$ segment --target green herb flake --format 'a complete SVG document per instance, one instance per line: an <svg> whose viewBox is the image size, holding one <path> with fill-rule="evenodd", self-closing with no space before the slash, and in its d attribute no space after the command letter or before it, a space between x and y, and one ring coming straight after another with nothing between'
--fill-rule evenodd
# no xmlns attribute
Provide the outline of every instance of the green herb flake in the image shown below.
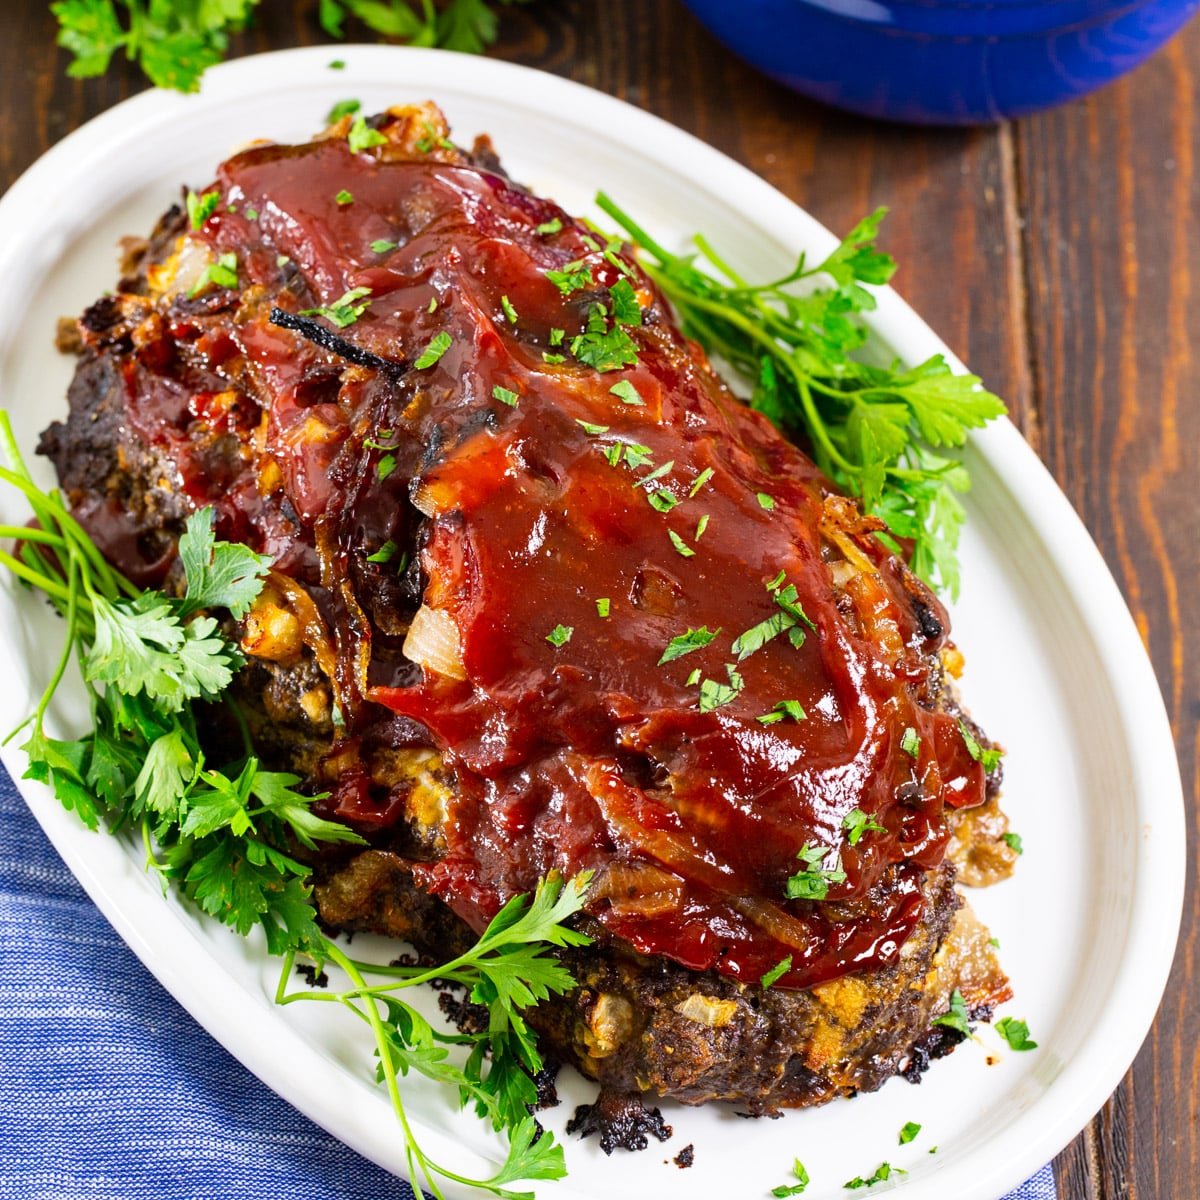
<svg viewBox="0 0 1200 1200"><path fill-rule="evenodd" d="M565 296L593 285L592 268L580 260L565 264L561 270L547 269L544 273L545 277Z"/></svg>
<svg viewBox="0 0 1200 1200"><path fill-rule="evenodd" d="M856 846L864 834L868 831L886 832L886 827L876 822L874 818L859 808L855 807L850 810L843 819L842 828L847 831L847 840L850 846Z"/></svg>
<svg viewBox="0 0 1200 1200"><path fill-rule="evenodd" d="M376 472L378 480L382 482L395 472L397 464L395 456L391 454L386 454L380 460L377 465Z"/></svg>
<svg viewBox="0 0 1200 1200"><path fill-rule="evenodd" d="M518 318L518 313L507 295L503 294L500 299L501 306L505 316L510 324L516 325Z"/></svg>
<svg viewBox="0 0 1200 1200"><path fill-rule="evenodd" d="M259 218L259 211L253 208L247 208L245 214L248 221L257 222Z"/></svg>
<svg viewBox="0 0 1200 1200"><path fill-rule="evenodd" d="M988 939L988 945L999 950L1001 943L998 937L993 936Z"/></svg>
<svg viewBox="0 0 1200 1200"><path fill-rule="evenodd" d="M933 1019L932 1024L948 1027L966 1036L971 1032L968 1025L969 1015L961 991L955 987L950 998L949 1011Z"/></svg>
<svg viewBox="0 0 1200 1200"><path fill-rule="evenodd" d="M691 557L695 555L695 550L688 546L681 536L673 530L668 530L668 535L671 542L677 553L686 558Z"/></svg>
<svg viewBox="0 0 1200 1200"><path fill-rule="evenodd" d="M398 548L396 543L391 540L387 540L377 551L370 555L366 556L366 561L375 564L384 564L390 562L395 555Z"/></svg>
<svg viewBox="0 0 1200 1200"><path fill-rule="evenodd" d="M793 627L797 623L787 612L777 612L744 632L733 642L732 650L741 662L764 646L780 634Z"/></svg>
<svg viewBox="0 0 1200 1200"><path fill-rule="evenodd" d="M642 312L634 289L627 278L620 278L609 290L610 299L614 318L619 324L637 326L642 325Z"/></svg>
<svg viewBox="0 0 1200 1200"><path fill-rule="evenodd" d="M588 434L592 436L598 436L608 432L609 426L600 424L596 424L580 419L576 419L576 423Z"/></svg>
<svg viewBox="0 0 1200 1200"><path fill-rule="evenodd" d="M546 641L556 648L560 648L571 640L574 630L572 626L565 626L559 623L550 634L546 635Z"/></svg>
<svg viewBox="0 0 1200 1200"><path fill-rule="evenodd" d="M344 207L354 203L354 196L349 190L343 189L335 195L335 200L338 205Z"/></svg>
<svg viewBox="0 0 1200 1200"><path fill-rule="evenodd" d="M341 70L345 69L346 64L344 60L340 59L336 59L331 61L327 64L327 68L333 70Z"/></svg>
<svg viewBox="0 0 1200 1200"><path fill-rule="evenodd" d="M495 385L492 390L492 394L493 398L510 407L516 407L520 398L516 392L500 385Z"/></svg>
<svg viewBox="0 0 1200 1200"><path fill-rule="evenodd" d="M437 295L431 297L426 309L427 314L431 315L437 310L439 303Z"/></svg>
<svg viewBox="0 0 1200 1200"><path fill-rule="evenodd" d="M713 468L707 467L697 476L688 493L688 498L694 498L696 495L712 477L714 473Z"/></svg>
<svg viewBox="0 0 1200 1200"><path fill-rule="evenodd" d="M326 117L326 124L331 125L343 118L357 113L361 108L361 102L356 99L347 99L334 103Z"/></svg>
<svg viewBox="0 0 1200 1200"><path fill-rule="evenodd" d="M559 353L552 353L543 351L542 356L544 362L551 365L556 365L564 363L566 359L564 355Z"/></svg>
<svg viewBox="0 0 1200 1200"><path fill-rule="evenodd" d="M811 1181L808 1173L799 1159L795 1159L792 1170L792 1175L798 1182L793 1185L781 1185L772 1189L771 1195L781 1200L803 1194ZM784 961L790 964L790 958Z"/></svg>
<svg viewBox="0 0 1200 1200"><path fill-rule="evenodd" d="M921 744L919 735L914 727L909 726L904 729L900 744L902 751L914 759L919 759Z"/></svg>
<svg viewBox="0 0 1200 1200"><path fill-rule="evenodd" d="M370 248L374 254L386 254L397 248L398 243L385 239L376 239L370 244Z"/></svg>
<svg viewBox="0 0 1200 1200"><path fill-rule="evenodd" d="M636 443L627 443L624 447L624 456L626 464L633 470L637 470L652 463L652 459L649 447Z"/></svg>
<svg viewBox="0 0 1200 1200"><path fill-rule="evenodd" d="M561 231L563 227L563 221L559 218L555 217L536 226L536 231L539 235L548 236L555 234Z"/></svg>
<svg viewBox="0 0 1200 1200"><path fill-rule="evenodd" d="M756 496L759 506L766 511L772 511L775 507L775 502L773 497L766 493L758 492Z"/></svg>
<svg viewBox="0 0 1200 1200"><path fill-rule="evenodd" d="M898 1144L903 1145L911 1143L921 1131L922 1126L918 1123L909 1120L901 1129L898 1136Z"/></svg>
<svg viewBox="0 0 1200 1200"><path fill-rule="evenodd" d="M645 402L632 382L628 380L621 380L610 388L610 392L618 397L624 404L632 406L644 406Z"/></svg>
<svg viewBox="0 0 1200 1200"><path fill-rule="evenodd" d="M843 1185L844 1189L851 1190L872 1187L879 1183L887 1181L894 1175L901 1176L909 1172L897 1167L893 1167L887 1162L883 1162L878 1166L873 1174L868 1177L857 1176Z"/></svg>
<svg viewBox="0 0 1200 1200"><path fill-rule="evenodd" d="M994 1028L1004 1039L1013 1051L1030 1051L1038 1047L1038 1043L1029 1038L1029 1029L1027 1023L1023 1020L1010 1017L1004 1017L996 1022Z"/></svg>
<svg viewBox="0 0 1200 1200"><path fill-rule="evenodd" d="M602 619L606 619L610 616L611 607L610 598L606 597L602 597L597 599L595 603L598 617Z"/></svg>
<svg viewBox="0 0 1200 1200"><path fill-rule="evenodd" d="M1023 855L1023 844L1021 836L1014 832L1009 831L1002 834L1002 839L1006 845L1018 855Z"/></svg>
<svg viewBox="0 0 1200 1200"><path fill-rule="evenodd" d="M709 645L720 632L720 628L711 632L705 625L697 629L689 628L686 632L671 639L656 665L662 666Z"/></svg>
<svg viewBox="0 0 1200 1200"><path fill-rule="evenodd" d="M788 899L796 900L821 901L826 899L831 884L845 882L846 874L841 868L840 861L835 855L834 866L826 868L822 864L829 858L831 851L825 847L806 843L795 857L804 864L802 869L787 879L786 894Z"/></svg>
<svg viewBox="0 0 1200 1200"><path fill-rule="evenodd" d="M741 677L730 664L726 666L730 682L724 683L711 679L703 679L700 684L699 711L703 713L711 712L732 702L740 693L744 685Z"/></svg>
<svg viewBox="0 0 1200 1200"><path fill-rule="evenodd" d="M367 126L364 115L360 114L355 118L349 131L347 139L349 148L352 153L358 153L386 143L387 139L382 133Z"/></svg>
<svg viewBox="0 0 1200 1200"><path fill-rule="evenodd" d="M362 315L370 304L371 289L367 287L361 287L349 290L331 305L302 310L299 315L324 317L340 328L345 328L355 323Z"/></svg>
<svg viewBox="0 0 1200 1200"><path fill-rule="evenodd" d="M214 189L199 195L189 189L186 198L186 208L191 230L199 230L214 212L220 201L220 193L218 189Z"/></svg>
<svg viewBox="0 0 1200 1200"><path fill-rule="evenodd" d="M658 489L648 494L648 500L652 507L661 513L668 513L680 503L679 499L670 492L664 489Z"/></svg>
<svg viewBox="0 0 1200 1200"><path fill-rule="evenodd" d="M700 518L697 524L694 536L694 540L698 542L702 537L708 526L710 518L708 514L703 514Z"/></svg>
<svg viewBox="0 0 1200 1200"><path fill-rule="evenodd" d="M702 672L699 668L695 668L689 675L685 682L685 686L690 687L694 687L700 683Z"/></svg>
<svg viewBox="0 0 1200 1200"><path fill-rule="evenodd" d="M792 956L788 955L779 962L761 977L760 985L764 990L769 988L790 971L793 960Z"/></svg>
<svg viewBox="0 0 1200 1200"><path fill-rule="evenodd" d="M964 721L960 719L958 725L962 739L972 759L982 765L986 774L991 774L999 763L1003 755L1003 751L997 748L982 748Z"/></svg>
<svg viewBox="0 0 1200 1200"><path fill-rule="evenodd" d="M664 463L636 481L634 487L645 487L668 474L674 467L674 460L668 460L668 462ZM645 449L643 446L638 449Z"/></svg>
<svg viewBox="0 0 1200 1200"><path fill-rule="evenodd" d="M560 328L552 328L549 332L548 341L550 346L558 346L562 345L565 335L565 330Z"/></svg>
<svg viewBox="0 0 1200 1200"><path fill-rule="evenodd" d="M283 268L290 264L291 261L288 255L281 254L276 255L276 264L277 268Z"/></svg>
<svg viewBox="0 0 1200 1200"><path fill-rule="evenodd" d="M570 352L581 362L602 373L634 365L638 362L636 345L620 325L607 329L602 319L598 330L590 319L588 331L578 335L571 341Z"/></svg>
<svg viewBox="0 0 1200 1200"><path fill-rule="evenodd" d="M414 364L415 369L422 370L435 365L452 345L452 339L449 333L441 331L430 340Z"/></svg>
<svg viewBox="0 0 1200 1200"><path fill-rule="evenodd" d="M238 287L238 261L235 252L222 253L216 261L208 265L188 293L188 299L193 298L205 290L210 284L216 287L227 289L234 289Z"/></svg>

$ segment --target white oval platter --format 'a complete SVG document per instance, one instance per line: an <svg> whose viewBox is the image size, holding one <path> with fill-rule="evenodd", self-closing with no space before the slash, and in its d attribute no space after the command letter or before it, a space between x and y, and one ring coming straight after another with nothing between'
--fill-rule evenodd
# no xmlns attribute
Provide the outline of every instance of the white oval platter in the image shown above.
<svg viewBox="0 0 1200 1200"><path fill-rule="evenodd" d="M843 1183L886 1159L910 1172L878 1189L903 1191L906 1200L996 1200L1062 1148L1108 1097L1137 1051L1157 1008L1175 945L1184 881L1184 811L1175 753L1158 688L1133 622L1097 550L1068 502L1014 427L1001 421L972 440L966 455L974 481L962 553L963 595L953 610L956 640L968 659L963 695L985 727L1007 745L1005 805L1027 848L1014 879L972 898L997 937L1018 998L1004 1010L1027 1019L1040 1049L1013 1054L989 1028L929 1072L918 1089L896 1079L875 1094L770 1121L742 1121L728 1108L663 1106L675 1138L642 1154L605 1157L593 1142L566 1138L569 1177L536 1189L547 1200L653 1194L661 1200L764 1196L801 1157L813 1178L805 1200L844 1196ZM764 181L693 137L615 99L555 77L502 62L425 50L348 45L288 51L234 61L209 72L199 97L150 92L117 105L51 149L0 202L0 403L12 410L21 444L31 455L39 430L62 412L72 364L51 346L55 319L81 310L114 282L117 238L145 232L183 184L205 185L219 160L250 139L298 140L313 133L334 101L357 96L368 110L431 97L444 107L460 143L488 131L513 177L580 213L590 211L601 186L666 243L680 248L699 229L751 278L774 278L803 248L819 257L834 244L830 233ZM63 858L129 945L202 1025L270 1086L349 1145L400 1174L404 1149L386 1098L372 1083L371 1043L356 1020L325 1005L275 1007L276 969L257 940L244 941L161 893L134 846L86 831L41 787L22 781L20 790ZM1 727L6 731L28 714L61 642L58 620L6 577L0 586ZM406 1086L423 1145L434 1157L470 1173L496 1154L491 1135L447 1095L417 1081ZM947 348L895 293L885 288L871 323L881 347L912 363ZM559 1084L565 1102L547 1116L556 1133L591 1090L566 1071ZM918 1141L898 1148L896 1131L909 1120L924 1126ZM688 1142L695 1146L696 1166L684 1172L669 1161ZM953 284L953 264L908 262L906 271L938 270ZM26 519L12 494L0 496L3 520ZM54 715L61 727L79 729L69 698ZM25 765L11 744L1 756L15 778Z"/></svg>

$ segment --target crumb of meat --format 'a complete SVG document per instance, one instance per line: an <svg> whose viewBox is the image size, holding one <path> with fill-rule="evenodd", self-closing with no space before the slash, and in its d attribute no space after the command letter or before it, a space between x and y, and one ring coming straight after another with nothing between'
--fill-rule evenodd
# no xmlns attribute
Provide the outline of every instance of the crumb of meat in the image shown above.
<svg viewBox="0 0 1200 1200"><path fill-rule="evenodd" d="M558 1106L560 1102L556 1087L556 1080L562 1065L555 1059L549 1058L545 1061L541 1070L534 1075L534 1081L537 1092L537 1100L533 1111L539 1111Z"/></svg>
<svg viewBox="0 0 1200 1200"><path fill-rule="evenodd" d="M596 1101L589 1105L580 1105L566 1127L567 1133L578 1133L582 1138L597 1133L601 1149L608 1155L618 1148L633 1152L647 1149L649 1136L661 1141L667 1141L673 1134L672 1128L664 1122L659 1108L646 1108L639 1093L618 1093L602 1087Z"/></svg>
<svg viewBox="0 0 1200 1200"><path fill-rule="evenodd" d="M328 987L328 976L324 970L318 971L315 966L308 964L298 964L295 972L304 979L310 987L324 988Z"/></svg>
<svg viewBox="0 0 1200 1200"><path fill-rule="evenodd" d="M690 1168L694 1162L694 1148L693 1144L687 1144L673 1160L678 1167L682 1169Z"/></svg>

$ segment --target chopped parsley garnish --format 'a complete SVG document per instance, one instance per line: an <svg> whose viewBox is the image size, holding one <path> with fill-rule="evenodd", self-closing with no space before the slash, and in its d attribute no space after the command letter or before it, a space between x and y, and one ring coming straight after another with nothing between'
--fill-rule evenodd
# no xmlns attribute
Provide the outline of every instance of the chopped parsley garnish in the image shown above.
<svg viewBox="0 0 1200 1200"><path fill-rule="evenodd" d="M210 284L220 288L233 289L238 287L238 260L234 251L221 254L217 261L208 265L189 291L188 298L193 298L207 288Z"/></svg>
<svg viewBox="0 0 1200 1200"><path fill-rule="evenodd" d="M385 254L397 248L398 243L385 239L377 239L371 243L370 248L375 254Z"/></svg>
<svg viewBox="0 0 1200 1200"><path fill-rule="evenodd" d="M648 500L652 507L663 514L669 512L681 502L670 492L664 489L658 489L648 494Z"/></svg>
<svg viewBox="0 0 1200 1200"><path fill-rule="evenodd" d="M544 273L545 277L558 288L564 296L569 295L576 291L592 286L593 278L590 266L579 260L565 264L561 270L547 269Z"/></svg>
<svg viewBox="0 0 1200 1200"><path fill-rule="evenodd" d="M919 735L914 727L909 726L905 728L902 736L900 745L903 752L916 760L919 756L921 747L921 743Z"/></svg>
<svg viewBox="0 0 1200 1200"><path fill-rule="evenodd" d="M701 471L693 483L688 493L688 498L694 498L703 486L712 478L714 471L710 466Z"/></svg>
<svg viewBox="0 0 1200 1200"><path fill-rule="evenodd" d="M897 1167L893 1167L886 1161L879 1165L871 1176L867 1177L857 1176L843 1185L845 1189L850 1190L872 1187L891 1178L892 1175L905 1175L909 1172Z"/></svg>
<svg viewBox="0 0 1200 1200"><path fill-rule="evenodd" d="M370 304L371 288L359 287L350 290L332 304L311 309L301 310L300 316L323 316L340 328L344 328L355 323Z"/></svg>
<svg viewBox="0 0 1200 1200"><path fill-rule="evenodd" d="M773 510L775 506L775 502L772 496L766 493L760 492L755 495L759 505L762 509L769 511Z"/></svg>
<svg viewBox="0 0 1200 1200"><path fill-rule="evenodd" d="M1002 839L1006 845L1018 855L1023 854L1023 845L1021 836L1014 832L1009 831L1002 834Z"/></svg>
<svg viewBox="0 0 1200 1200"><path fill-rule="evenodd" d="M742 661L760 649L775 637L796 625L796 621L787 613L780 611L742 633L733 643L732 650L738 656L738 660Z"/></svg>
<svg viewBox="0 0 1200 1200"><path fill-rule="evenodd" d="M993 936L988 939L988 945L999 950L1001 943L998 937Z"/></svg>
<svg viewBox="0 0 1200 1200"><path fill-rule="evenodd" d="M629 443L624 445L623 453L627 465L634 470L652 464L652 459L649 447L636 443Z"/></svg>
<svg viewBox="0 0 1200 1200"><path fill-rule="evenodd" d="M414 364L415 369L426 369L436 364L452 345L452 338L447 332L441 331L430 340Z"/></svg>
<svg viewBox="0 0 1200 1200"><path fill-rule="evenodd" d="M609 426L600 424L596 424L580 419L576 419L576 423L582 427L587 434L594 436L598 436L608 432Z"/></svg>
<svg viewBox="0 0 1200 1200"><path fill-rule="evenodd" d="M247 220L254 222L258 221L259 215L258 210L251 208L247 208L245 214Z"/></svg>
<svg viewBox="0 0 1200 1200"><path fill-rule="evenodd" d="M361 108L361 102L356 99L346 99L333 104L326 117L326 124L332 124L347 116L357 113Z"/></svg>
<svg viewBox="0 0 1200 1200"><path fill-rule="evenodd" d="M566 360L564 355L560 353L552 353L543 351L542 356L544 362L551 365L563 364Z"/></svg>
<svg viewBox="0 0 1200 1200"><path fill-rule="evenodd" d="M744 681L732 664L727 664L726 668L729 680L728 684L710 679L703 679L700 685L699 708L700 712L707 713L731 703L743 689Z"/></svg>
<svg viewBox="0 0 1200 1200"><path fill-rule="evenodd" d="M451 151L455 148L453 144L446 136L437 134L431 123L425 121L424 125L425 135L415 143L416 149L423 154L427 154L436 146L442 150Z"/></svg>
<svg viewBox="0 0 1200 1200"><path fill-rule="evenodd" d="M826 900L830 885L845 882L846 875L835 856L835 866L828 868L822 866L831 853L828 848L818 845L814 846L806 843L796 856L804 865L802 869L787 879L786 886L786 898L814 901Z"/></svg>
<svg viewBox="0 0 1200 1200"><path fill-rule="evenodd" d="M768 591L773 592L777 591L784 583L786 579L786 571L781 569L779 573L769 582L765 586Z"/></svg>
<svg viewBox="0 0 1200 1200"><path fill-rule="evenodd" d="M572 626L565 626L559 623L550 634L546 635L546 641L556 648L560 648L571 640L574 630Z"/></svg>
<svg viewBox="0 0 1200 1200"><path fill-rule="evenodd" d="M636 364L638 360L636 345L622 327L615 323L609 328L605 307L601 304L594 304L589 311L586 332L576 335L570 345L571 353L581 362L601 372L613 371Z"/></svg>
<svg viewBox="0 0 1200 1200"><path fill-rule="evenodd" d="M797 590L794 584L790 584L781 589L769 587L768 590L773 592L776 604L797 622L805 625L811 630L815 631L817 627L805 612L799 602Z"/></svg>
<svg viewBox="0 0 1200 1200"><path fill-rule="evenodd" d="M199 195L189 189L186 198L186 208L190 226L192 230L199 230L213 213L220 201L220 190L214 189Z"/></svg>
<svg viewBox="0 0 1200 1200"><path fill-rule="evenodd" d="M1038 1043L1029 1038L1029 1029L1027 1023L1023 1020L1010 1017L1004 1017L996 1022L994 1028L1005 1040L1011 1049L1015 1051L1029 1051L1037 1048Z"/></svg>
<svg viewBox="0 0 1200 1200"><path fill-rule="evenodd" d="M847 831L847 841L852 846L857 845L865 832L870 831L886 832L886 828L880 824L871 815L856 807L850 810L843 819L842 828Z"/></svg>
<svg viewBox="0 0 1200 1200"><path fill-rule="evenodd" d="M781 1185L772 1189L771 1195L781 1200L803 1194L811 1181L808 1173L799 1159L795 1159L792 1170L792 1175L799 1181L793 1185ZM784 961L790 963L790 958Z"/></svg>
<svg viewBox="0 0 1200 1200"><path fill-rule="evenodd" d="M721 630L710 631L705 625L697 629L689 628L686 632L671 639L658 662L659 666L667 664L710 644Z"/></svg>
<svg viewBox="0 0 1200 1200"><path fill-rule="evenodd" d="M397 464L395 456L391 454L387 454L382 457L377 465L376 471L378 480L381 482L387 479L395 471Z"/></svg>
<svg viewBox="0 0 1200 1200"><path fill-rule="evenodd" d="M548 221L539 224L536 228L536 232L541 235L546 236L556 234L562 230L563 224L560 218L555 217Z"/></svg>
<svg viewBox="0 0 1200 1200"><path fill-rule="evenodd" d="M794 721L805 720L807 715L800 702L793 700L785 700L777 703L771 711L758 716L755 720L764 725L771 725L790 717Z"/></svg>
<svg viewBox="0 0 1200 1200"><path fill-rule="evenodd" d="M993 772L1003 755L1003 751L997 748L982 748L965 723L960 718L958 725L962 739L972 759L983 766L985 773L989 774Z"/></svg>
<svg viewBox="0 0 1200 1200"><path fill-rule="evenodd" d="M760 980L760 984L763 989L770 988L791 969L793 958L789 954L763 975Z"/></svg>
<svg viewBox="0 0 1200 1200"><path fill-rule="evenodd" d="M689 675L685 682L685 686L690 687L697 686L700 682L702 673L700 668L695 668Z"/></svg>
<svg viewBox="0 0 1200 1200"><path fill-rule="evenodd" d="M636 388L629 380L621 380L610 388L610 392L618 397L624 404L632 406L644 406L645 402Z"/></svg>
<svg viewBox="0 0 1200 1200"><path fill-rule="evenodd" d="M668 535L675 550L683 557L691 557L695 555L695 550L688 546L681 536L673 530L668 530Z"/></svg>
<svg viewBox="0 0 1200 1200"><path fill-rule="evenodd" d="M620 278L609 290L614 319L620 324L638 326L642 324L642 312L637 300L635 291L627 278Z"/></svg>
<svg viewBox="0 0 1200 1200"><path fill-rule="evenodd" d="M345 69L346 64L344 60L340 59L334 59L327 64L327 68L333 70L341 70Z"/></svg>
<svg viewBox="0 0 1200 1200"><path fill-rule="evenodd" d="M437 295L431 297L426 309L427 314L432 315L437 310L439 303Z"/></svg>
<svg viewBox="0 0 1200 1200"><path fill-rule="evenodd" d="M898 1144L902 1145L911 1143L921 1131L922 1126L918 1123L909 1120L901 1129L898 1136Z"/></svg>
<svg viewBox="0 0 1200 1200"><path fill-rule="evenodd" d="M664 463L636 481L634 487L646 487L651 483L667 475L674 467L674 460L668 460L668 462Z"/></svg>
<svg viewBox="0 0 1200 1200"><path fill-rule="evenodd" d="M353 154L386 143L387 139L382 133L367 126L364 115L360 114L355 118L349 131L347 139L349 148Z"/></svg>
<svg viewBox="0 0 1200 1200"><path fill-rule="evenodd" d="M374 553L366 557L366 561L371 563L380 564L388 563L395 555L398 548L396 543L389 539Z"/></svg>
<svg viewBox="0 0 1200 1200"><path fill-rule="evenodd" d="M495 385L492 390L492 397L510 407L516 407L520 398L516 392L500 385Z"/></svg>
<svg viewBox="0 0 1200 1200"><path fill-rule="evenodd" d="M561 328L552 328L549 332L548 341L550 346L558 346L562 345L565 335L565 330Z"/></svg>
<svg viewBox="0 0 1200 1200"><path fill-rule="evenodd" d="M354 196L348 189L342 189L336 194L335 199L336 203L340 206L347 206L354 203Z"/></svg>
<svg viewBox="0 0 1200 1200"><path fill-rule="evenodd" d="M933 1020L932 1024L948 1027L966 1036L970 1033L968 1025L969 1015L967 1011L964 998L959 989L955 988L950 996L950 1005L948 1011Z"/></svg>
<svg viewBox="0 0 1200 1200"><path fill-rule="evenodd" d="M595 600L597 613L600 618L605 619L609 617L611 609L610 598L606 597L602 597Z"/></svg>
<svg viewBox="0 0 1200 1200"><path fill-rule="evenodd" d="M697 524L694 536L694 541L699 541L707 528L710 518L708 514L703 514L700 518Z"/></svg>
<svg viewBox="0 0 1200 1200"><path fill-rule="evenodd" d="M283 268L290 264L291 260L287 255L281 254L276 255L276 264L277 268Z"/></svg>
<svg viewBox="0 0 1200 1200"><path fill-rule="evenodd" d="M503 294L500 299L502 309L509 323L515 325L518 320L518 313L507 295Z"/></svg>

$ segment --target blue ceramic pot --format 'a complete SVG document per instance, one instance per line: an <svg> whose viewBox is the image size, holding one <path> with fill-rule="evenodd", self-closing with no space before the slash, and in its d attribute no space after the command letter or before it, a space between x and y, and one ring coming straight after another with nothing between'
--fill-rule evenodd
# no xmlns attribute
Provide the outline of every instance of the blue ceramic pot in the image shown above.
<svg viewBox="0 0 1200 1200"><path fill-rule="evenodd" d="M867 115L907 122L942 124L986 123L1039 110L1090 92L1135 67L1176 32L1200 4L1200 0L802 0L684 0L694 13L735 52L777 80L820 101Z"/></svg>

